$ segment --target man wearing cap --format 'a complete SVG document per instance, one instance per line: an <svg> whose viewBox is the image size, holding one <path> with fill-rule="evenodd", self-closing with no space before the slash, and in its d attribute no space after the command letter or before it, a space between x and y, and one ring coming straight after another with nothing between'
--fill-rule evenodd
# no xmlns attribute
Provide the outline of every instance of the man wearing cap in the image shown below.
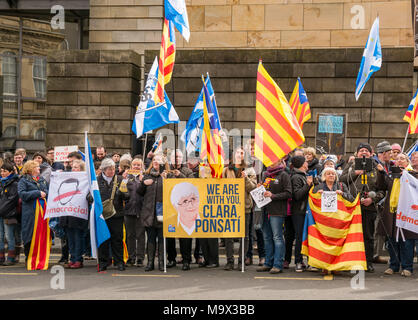
<svg viewBox="0 0 418 320"><path fill-rule="evenodd" d="M392 153L392 147L388 141L383 141L376 145L377 160L376 158L374 159L383 166L386 173L390 173L390 167L394 165L395 164L391 161Z"/></svg>
<svg viewBox="0 0 418 320"><path fill-rule="evenodd" d="M375 223L377 212L377 203L383 199L386 194L382 191L377 189L376 183L377 181L377 165L376 161L373 161L372 171L364 172L361 170L355 170L355 162L346 167L341 176L340 181L346 184L349 188L351 194L355 197L360 193L360 199L362 215L362 219L363 233L368 272L374 272L373 262L374 248L374 241ZM357 149L357 158L372 158L373 148L367 143L360 143ZM363 173L367 177L365 186L362 185L362 177Z"/></svg>

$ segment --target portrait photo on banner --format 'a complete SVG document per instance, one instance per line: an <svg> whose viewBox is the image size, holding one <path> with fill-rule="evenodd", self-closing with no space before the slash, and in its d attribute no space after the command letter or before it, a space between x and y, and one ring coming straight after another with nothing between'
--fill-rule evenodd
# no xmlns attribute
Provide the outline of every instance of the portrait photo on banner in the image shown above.
<svg viewBox="0 0 418 320"><path fill-rule="evenodd" d="M165 179L163 187L163 223L164 237L175 238L209 238L228 237L239 238L245 236L245 216L244 179Z"/></svg>

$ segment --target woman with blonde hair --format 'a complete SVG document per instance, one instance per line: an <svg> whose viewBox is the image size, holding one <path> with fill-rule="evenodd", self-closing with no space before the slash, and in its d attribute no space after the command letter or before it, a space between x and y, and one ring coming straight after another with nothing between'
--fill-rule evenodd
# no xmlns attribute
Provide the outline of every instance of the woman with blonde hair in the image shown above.
<svg viewBox="0 0 418 320"><path fill-rule="evenodd" d="M315 171L316 169L316 175L319 175L321 170L321 166L317 157L316 150L312 147L308 147L303 149L304 154L305 158L308 163L308 175L312 175Z"/></svg>
<svg viewBox="0 0 418 320"><path fill-rule="evenodd" d="M22 200L22 209L21 226L22 238L24 245L24 252L27 259L29 255L34 228L35 216L35 204L37 199L41 199L46 200L48 191L48 185L44 178L40 177L40 167L38 162L31 160L25 163L21 171L21 178L18 184L18 192L19 196Z"/></svg>

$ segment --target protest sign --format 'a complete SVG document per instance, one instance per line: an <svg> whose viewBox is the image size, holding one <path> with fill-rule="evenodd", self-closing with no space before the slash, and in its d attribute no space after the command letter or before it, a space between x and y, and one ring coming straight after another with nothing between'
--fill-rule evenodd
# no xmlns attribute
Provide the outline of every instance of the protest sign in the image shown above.
<svg viewBox="0 0 418 320"><path fill-rule="evenodd" d="M400 182L400 191L396 219L396 226L400 228L406 229L415 233L418 233L418 180L410 174L405 170L402 175Z"/></svg>
<svg viewBox="0 0 418 320"><path fill-rule="evenodd" d="M328 212L326 213L333 212L337 212L337 193L333 191L323 191L321 197L321 212Z"/></svg>
<svg viewBox="0 0 418 320"><path fill-rule="evenodd" d="M330 114L320 113L317 115L316 142L316 147L322 154L326 154L345 155L346 124L346 114Z"/></svg>
<svg viewBox="0 0 418 320"><path fill-rule="evenodd" d="M163 186L163 230L164 237L175 238L241 238L245 236L245 190L244 179L165 179Z"/></svg>
<svg viewBox="0 0 418 320"><path fill-rule="evenodd" d="M266 190L264 186L261 186L251 191L250 193L256 204L258 208L261 208L266 205L272 201L270 197L264 197L264 192L265 194Z"/></svg>
<svg viewBox="0 0 418 320"><path fill-rule="evenodd" d="M89 191L89 184L88 177L86 172L52 172L50 182L45 219L50 218L68 216L76 217L88 220L88 203L86 198Z"/></svg>
<svg viewBox="0 0 418 320"><path fill-rule="evenodd" d="M54 162L61 162L68 161L68 154L75 151L78 151L78 146L58 146L54 148Z"/></svg>

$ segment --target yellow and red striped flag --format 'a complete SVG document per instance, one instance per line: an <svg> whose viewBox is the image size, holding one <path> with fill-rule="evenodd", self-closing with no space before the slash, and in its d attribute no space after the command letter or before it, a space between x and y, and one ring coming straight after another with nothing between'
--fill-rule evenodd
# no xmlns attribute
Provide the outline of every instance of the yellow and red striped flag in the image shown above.
<svg viewBox="0 0 418 320"><path fill-rule="evenodd" d="M161 42L159 62L158 69L158 78L157 82L155 95L154 100L156 104L164 101L164 86L170 82L172 75L174 66L175 58L176 47L174 26L172 21L164 19L164 23Z"/></svg>
<svg viewBox="0 0 418 320"><path fill-rule="evenodd" d="M44 219L46 207L46 201L42 199L37 199L35 202L35 216L33 232L30 249L27 261L27 270L47 270L48 268L50 252L51 244L51 234L49 226L49 219Z"/></svg>
<svg viewBox="0 0 418 320"><path fill-rule="evenodd" d="M261 61L258 67L257 80L255 136L255 156L262 161L264 165L268 167L302 144L305 139L303 133L291 108L286 98L281 90L264 68Z"/></svg>
<svg viewBox="0 0 418 320"><path fill-rule="evenodd" d="M303 124L311 118L311 114L310 107L307 97L306 93L302 85L300 78L298 76L293 92L289 101L289 103L301 129L303 128Z"/></svg>
<svg viewBox="0 0 418 320"><path fill-rule="evenodd" d="M361 210L358 194L354 202L349 202L338 195L337 212L327 213L321 211L321 193L312 193L312 188L309 195L309 204L305 220L302 243L302 254L308 256L308 262L311 266L331 271L346 270L366 270L367 267L363 237Z"/></svg>
<svg viewBox="0 0 418 320"><path fill-rule="evenodd" d="M408 134L413 134L418 133L418 100L417 96L418 92L418 88L412 100L411 101L409 106L403 119L403 120L408 122L409 124Z"/></svg>
<svg viewBox="0 0 418 320"><path fill-rule="evenodd" d="M203 92L204 90L203 99L203 115L204 125L202 135L202 141L201 148L207 158L208 163L211 170L211 174L213 178L221 178L224 166L224 152L221 138L219 133L219 129L215 117L215 111L206 85L203 78ZM201 152L201 156L203 160L203 158Z"/></svg>
<svg viewBox="0 0 418 320"><path fill-rule="evenodd" d="M123 225L123 258L125 265L129 258L128 250L126 242L127 240L127 236L126 232L125 223Z"/></svg>

